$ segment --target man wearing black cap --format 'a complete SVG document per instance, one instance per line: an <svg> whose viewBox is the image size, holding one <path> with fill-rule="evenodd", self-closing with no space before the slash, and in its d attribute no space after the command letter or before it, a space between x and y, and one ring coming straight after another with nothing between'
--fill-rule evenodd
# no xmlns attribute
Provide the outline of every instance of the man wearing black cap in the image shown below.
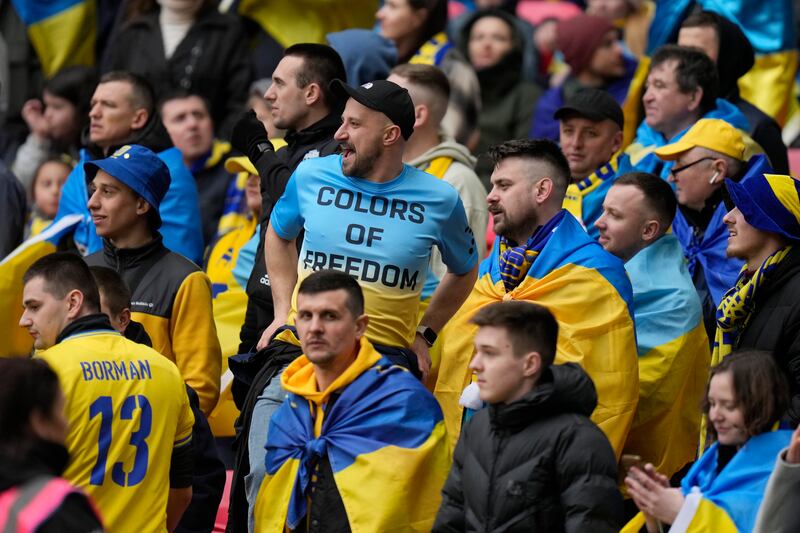
<svg viewBox="0 0 800 533"><path fill-rule="evenodd" d="M627 155L617 153L621 145L624 120L622 109L613 97L605 91L596 89L583 89L574 94L554 114L560 125L560 145L570 167L572 181L568 187L563 206L583 224L590 236L598 239L598 229L593 225L603 212L602 204L607 192L617 177L631 170Z"/></svg>
<svg viewBox="0 0 800 533"><path fill-rule="evenodd" d="M103 238L104 249L85 258L89 266L106 266L118 272L132 291L131 317L143 325L151 339L153 348L176 364L184 381L198 393L202 412L208 415L217 403L220 384L221 352L212 313L210 280L195 264L166 248L158 231L161 221L158 208L169 188L170 176L167 165L150 150L138 145L125 145L109 157L84 164L90 194L88 205L97 234Z"/></svg>
<svg viewBox="0 0 800 533"><path fill-rule="evenodd" d="M460 305L474 283L477 250L461 201L455 190L429 175L402 163L405 141L412 135L415 118L413 105L408 91L389 81L379 80L353 88L336 79L331 86L336 93L349 97L343 113L343 123L334 137L340 144L342 154L305 163L299 167L288 184L284 195L274 208L265 242L271 253L267 266L272 282L276 319L267 331L275 330L290 318L292 292L297 282L313 271L328 268L346 271L361 282L367 294L367 311L375 324L366 334L375 344L397 348L413 348L414 353L398 357L397 361L426 378L430 363L427 347L433 344L436 334ZM416 322L419 295L427 272L430 249L439 246L447 270L418 328ZM294 257L294 240L302 229L306 232L299 258Z"/></svg>
<svg viewBox="0 0 800 533"><path fill-rule="evenodd" d="M342 117L342 124L335 135L343 154L303 161L296 169L273 210L266 235L267 265L275 307L275 320L265 332L269 336L281 326L294 323L293 292L298 284L315 270L337 269L355 277L364 291L366 313L370 318L365 335L383 356L425 378L430 368L429 346L434 343L438 332L465 300L476 278L478 252L457 190L439 179L402 163L405 141L413 134L414 108L408 91L389 81L375 81L353 88L336 79L331 88L344 97L349 96ZM286 396L274 377L255 403L248 442L250 470L246 480L250 502L253 487L256 492L264 475L264 447L268 432L267 422ZM426 278L432 246L438 246L447 269L421 321L418 321L420 295ZM286 329L277 335L270 346L283 342L299 345L299 340ZM299 258L294 240L305 230Z"/></svg>

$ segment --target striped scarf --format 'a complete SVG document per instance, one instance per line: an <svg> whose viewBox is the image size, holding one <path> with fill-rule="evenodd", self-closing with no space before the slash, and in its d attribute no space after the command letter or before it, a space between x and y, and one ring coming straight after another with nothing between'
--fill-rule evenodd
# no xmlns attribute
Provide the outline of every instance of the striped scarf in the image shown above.
<svg viewBox="0 0 800 533"><path fill-rule="evenodd" d="M747 264L743 267L734 286L726 292L717 309L717 326L711 364L712 367L720 363L724 357L731 353L741 332L745 328L754 309L755 297L758 288L763 285L770 275L791 250L791 245L779 250L768 257L764 262L751 276L747 276Z"/></svg>
<svg viewBox="0 0 800 533"><path fill-rule="evenodd" d="M529 270L535 259L548 242L553 233L566 214L566 210L562 210L545 224L537 229L524 245L512 246L506 237L500 237L499 250L499 266L501 278L507 292L513 291L521 282Z"/></svg>

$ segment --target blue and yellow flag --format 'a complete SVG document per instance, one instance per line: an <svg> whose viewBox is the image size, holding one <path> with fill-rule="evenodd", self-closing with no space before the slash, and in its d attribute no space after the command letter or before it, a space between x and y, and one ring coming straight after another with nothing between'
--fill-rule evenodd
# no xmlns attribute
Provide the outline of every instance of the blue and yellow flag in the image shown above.
<svg viewBox="0 0 800 533"><path fill-rule="evenodd" d="M40 61L45 77L50 77L65 67L79 65L92 67L95 63L95 49L97 17L95 0L12 0L12 4L27 28L28 35Z"/></svg>
<svg viewBox="0 0 800 533"><path fill-rule="evenodd" d="M61 238L73 231L84 218L80 215L71 215L64 217L37 235L24 242L0 262L0 299L3 303L0 307L0 338L4 338L2 356L11 355L21 356L29 354L33 347L33 340L27 332L18 325L22 312L22 297L23 287L22 278L25 272L36 260L55 251Z"/></svg>
<svg viewBox="0 0 800 533"><path fill-rule="evenodd" d="M238 13L257 22L264 30L272 36L285 48L297 43L308 42L324 44L326 34L352 28L371 28L375 23L374 15L379 6L378 0L241 0L239 4Z"/></svg>
<svg viewBox="0 0 800 533"><path fill-rule="evenodd" d="M668 233L634 256L625 265L633 287L633 302L639 358L639 380L640 396L636 416L625 446L625 453L638 455L655 466L658 471L669 477L696 458L701 416L698 406L704 394L710 360L709 344L703 321L701 303L685 264L680 243L675 236Z"/></svg>
<svg viewBox="0 0 800 533"><path fill-rule="evenodd" d="M632 289L621 261L603 250L599 244L588 236L574 217L567 213L530 268L522 282L511 292L506 292L499 270L499 236L490 255L481 263L477 282L466 302L441 332L442 362L434 392L442 407L453 447L460 432L462 412L458 399L472 377L468 365L474 353L473 339L477 328L469 322L474 313L486 305L503 300L528 300L547 307L558 321L559 331L556 363L573 362L580 364L593 380L598 393L598 405L591 418L605 433L619 458L633 420L639 395L637 354L632 311Z"/></svg>
<svg viewBox="0 0 800 533"><path fill-rule="evenodd" d="M780 451L790 444L792 430L778 430L753 436L739 449L727 465L718 473L718 443L713 444L692 467L681 482L681 490L685 498L677 517L669 529L670 533L736 533L753 531L767 484ZM644 524L644 516L640 513L622 529L620 533L638 533Z"/></svg>
<svg viewBox="0 0 800 533"><path fill-rule="evenodd" d="M358 357L345 374L324 392L316 392L313 383L306 386L308 393L301 394L297 382L314 380L313 367L305 356L298 358L284 372L282 382L289 392L286 400L271 419L266 457L266 476L260 488L255 511L256 531L276 533L295 528L307 514L308 498L312 497L313 465L320 456L328 457L352 532L430 531L441 500L440 492L450 467L451 460L441 411L433 396L406 370L393 365L379 355L366 338L362 338ZM328 406L330 395L334 391L342 393L332 406Z"/></svg>

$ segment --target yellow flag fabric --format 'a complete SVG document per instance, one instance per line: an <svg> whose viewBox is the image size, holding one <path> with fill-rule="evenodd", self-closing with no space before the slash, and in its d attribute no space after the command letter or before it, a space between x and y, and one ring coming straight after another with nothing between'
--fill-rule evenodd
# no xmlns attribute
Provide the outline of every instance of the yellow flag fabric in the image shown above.
<svg viewBox="0 0 800 533"><path fill-rule="evenodd" d="M526 300L545 306L553 313L560 326L555 364L574 362L580 364L593 380L598 393L598 405L591 418L605 433L619 458L633 420L639 395L637 354L633 322L629 306L632 299L630 283L620 260L607 253L583 231L578 221L567 213L517 288L507 293L498 271L499 237L490 255L481 264L478 281L466 302L442 331L440 336L442 359L434 393L442 408L453 448L460 432L462 408L459 404L460 395L472 378L468 365L474 353L473 339L477 328L469 322L474 313L488 304L505 300Z"/></svg>
<svg viewBox="0 0 800 533"><path fill-rule="evenodd" d="M33 340L25 329L19 327L19 322L22 312L23 273L38 259L56 251L56 246L61 237L67 233L82 220L82 215L71 215L63 218L36 236L24 242L0 262L0 330L0 336L3 340L3 346L1 356L24 356L29 354L33 347Z"/></svg>
<svg viewBox="0 0 800 533"><path fill-rule="evenodd" d="M285 48L297 43L308 42L324 44L326 34L351 28L370 28L374 23L374 15L379 6L376 0L242 0L239 4L238 13L255 21Z"/></svg>
<svg viewBox="0 0 800 533"><path fill-rule="evenodd" d="M741 97L754 105L775 119L781 126L785 125L794 93L795 73L798 66L798 50L786 50L768 54L757 54L753 68L738 81Z"/></svg>
<svg viewBox="0 0 800 533"><path fill-rule="evenodd" d="M63 68L76 65L94 66L97 17L95 0L14 0L13 4L27 28L30 40L42 65L42 69L46 77L50 77Z"/></svg>
<svg viewBox="0 0 800 533"><path fill-rule="evenodd" d="M220 396L217 405L208 417L208 421L214 435L220 437L228 437L235 436L234 422L240 414L234 403L231 391L232 375L228 369L228 357L237 354L240 341L239 333L244 322L248 299L244 287L238 283L233 274L233 270L242 248L252 237L255 231L257 221L252 217L245 221L245 225L222 236L213 247L207 260L206 271L212 284L212 299L214 320L222 354Z"/></svg>

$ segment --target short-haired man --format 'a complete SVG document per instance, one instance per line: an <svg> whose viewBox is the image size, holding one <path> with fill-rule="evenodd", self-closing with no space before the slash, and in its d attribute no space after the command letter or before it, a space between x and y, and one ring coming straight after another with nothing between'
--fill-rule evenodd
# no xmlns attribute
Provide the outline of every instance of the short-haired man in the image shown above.
<svg viewBox="0 0 800 533"><path fill-rule="evenodd" d="M435 176L452 185L459 193L476 243L484 243L488 220L485 198L486 192L474 170L475 160L467 148L442 134L441 123L448 106L449 94L449 82L441 70L431 65L405 63L393 69L388 79L408 91L415 108L414 133L404 147L403 162ZM431 270L422 292L423 301L429 299L446 270L437 248L432 254ZM485 250L479 250L479 257L485 256Z"/></svg>
<svg viewBox="0 0 800 533"><path fill-rule="evenodd" d="M365 313L364 296L357 281L344 272L325 270L311 274L298 285L296 327L303 354L287 367L280 380L289 395L272 417L266 448L267 474L259 490L255 513L258 531L280 533L284 531L343 531L430 530L440 501L440 491L449 467L449 454L441 411L435 399L412 374L381 356L366 337L369 318Z"/></svg>
<svg viewBox="0 0 800 533"><path fill-rule="evenodd" d="M194 177L198 193L200 213L204 242L206 246L210 245L215 236L232 228L220 226L220 220L226 208L247 210L242 201L233 206L226 206L227 195L232 182L235 182L235 176L225 169L224 163L231 150L230 143L215 138L215 127L206 101L202 96L184 91L178 91L166 95L159 104L159 113L174 146L181 152L184 164L190 171Z"/></svg>
<svg viewBox="0 0 800 533"><path fill-rule="evenodd" d="M88 192L84 164L90 161L109 156L122 146L128 144L139 144L155 151L168 167L171 177L170 188L160 208L163 224L160 230L169 249L199 263L202 258L203 248L202 233L197 223L199 216L197 190L191 174L185 166L180 152L172 147L169 138L156 112L152 88L146 80L132 73L115 71L102 76L92 98L89 116L88 144L80 153L80 160L67 179L62 190L56 221L71 214L80 214L85 217L74 231L73 238L79 250L88 255L102 249L102 238L96 233L93 220L86 206Z"/></svg>
<svg viewBox="0 0 800 533"><path fill-rule="evenodd" d="M224 490L225 478L225 468L217 453L217 447L207 420L199 406L199 399L195 391L189 385L185 385L194 419L192 432L193 456L192 500L183 515L177 531L212 530L216 519L218 506ZM97 285L100 299L100 312L108 316L113 328L128 339L152 348L152 342L141 324L130 319L131 294L125 282L116 271L106 267L94 266L89 268Z"/></svg>
<svg viewBox="0 0 800 533"><path fill-rule="evenodd" d="M653 173L667 179L671 163L662 161L654 154L654 150L667 144L679 141L689 128L701 118L713 118L720 119L743 131L747 130L747 120L736 107L725 100L717 99L719 82L716 67L707 55L698 49L682 47L675 45L664 45L653 56L646 83L646 90L642 99L646 117L638 128L633 142L626 150L636 170Z"/></svg>
<svg viewBox="0 0 800 533"><path fill-rule="evenodd" d="M581 14L559 22L556 31L556 48L563 54L565 61L570 67L569 75L560 86L554 87L545 92L538 101L533 115L529 137L534 138L545 138L555 141L559 139L559 125L554 115L575 92L587 88L593 88L605 91L621 106L626 101L630 84L638 64L636 60L625 55L619 39L619 31L607 18L591 15Z"/></svg>
<svg viewBox="0 0 800 533"><path fill-rule="evenodd" d="M268 103L275 127L287 131L285 136L286 146L275 151L268 138L266 130L252 111L241 118L234 127L231 138L232 145L248 156L261 177L262 206L260 224L260 235L262 240L259 244L256 262L247 284L248 304L245 321L242 327L239 353L245 353L268 345L269 339L262 334L275 318L269 278L266 271L264 239L273 207L283 193L292 173L301 161L333 154L338 150L339 143L332 138L341 123L341 104L328 87L333 79L346 79L345 67L338 53L327 45L303 43L288 47L272 75L272 82L264 96Z"/></svg>
<svg viewBox="0 0 800 533"><path fill-rule="evenodd" d="M175 365L153 350L128 340L113 329L106 316L101 314L98 291L88 267L78 256L68 253L55 253L37 260L24 275L23 313L19 323L32 335L38 353L57 373L65 397L69 431L66 442L71 458L63 477L85 490L97 504L107 530L161 531L174 529L191 498L192 470L192 415L184 386Z"/></svg>
<svg viewBox="0 0 800 533"><path fill-rule="evenodd" d="M596 223L600 233L600 242L606 250L623 260L633 288L633 307L638 353L640 394L636 417L625 447L625 453L640 456L669 478L695 458L700 431L700 415L697 407L704 394L710 356L708 338L704 327L700 302L685 264L682 248L676 237L668 232L676 210L675 196L669 184L653 174L635 172L621 176L609 190L603 205L604 211Z"/></svg>
<svg viewBox="0 0 800 533"><path fill-rule="evenodd" d="M740 96L738 82L755 64L755 52L747 37L737 24L717 13L710 11L700 11L690 15L682 22L678 36L678 45L696 47L706 53L718 67L719 81L719 95L734 105L747 119L749 127L746 131L765 151L773 168L784 175L789 172L787 149L782 139L781 128L775 120L757 107Z"/></svg>
<svg viewBox="0 0 800 533"><path fill-rule="evenodd" d="M791 400L786 419L794 428L800 421L800 182L793 177L759 172L757 169L746 174L739 183L727 179L725 183L734 207L723 219L729 230L727 254L745 260L745 266L736 282L723 298L718 309L718 325L712 358L713 367L734 349L754 349L772 352L780 368L786 375L790 386Z"/></svg>
<svg viewBox="0 0 800 533"><path fill-rule="evenodd" d="M721 119L701 119L678 141L655 150L655 155L664 160L673 162L668 179L675 185L679 207L673 223L673 232L680 242L686 258L689 271L701 300L708 335L712 340L716 329L716 309L723 295L735 282L743 264L741 260L727 256L725 252L728 232L722 220L727 212L724 202L725 190L722 184L728 179L739 180L743 174L747 162L753 158L752 164L760 167L762 172L771 172L764 157L754 158L754 142L741 131Z"/></svg>
<svg viewBox="0 0 800 533"><path fill-rule="evenodd" d="M598 235L594 223L601 214L603 199L616 178L631 169L628 156L619 152L623 136L624 118L622 109L610 94L598 89L582 89L567 99L562 107L555 112L554 116L559 122L559 143L569 165L572 179L567 189L563 207L582 223L589 235L596 239Z"/></svg>
<svg viewBox="0 0 800 533"><path fill-rule="evenodd" d="M607 252L587 234L576 219L561 207L570 177L569 165L554 142L543 140L514 140L492 148L490 155L495 163L492 179L493 188L487 198L497 237L490 255L481 264L478 279L469 297L442 333L442 361L435 392L442 406L453 443L458 436L462 413L459 399L471 376L468 366L474 350L473 341L475 326L468 321L476 311L494 302L511 299L533 301L547 307L558 320L560 334L556 362L579 362L594 381L598 392L598 405L591 418L606 434L619 457L634 415L638 396L637 358L633 324L631 286L621 261Z"/></svg>
<svg viewBox="0 0 800 533"><path fill-rule="evenodd" d="M199 394L202 411L207 414L216 404L219 391L221 355L213 319L210 281L196 265L165 247L158 232L161 221L158 208L169 186L169 172L163 161L147 148L132 145L122 147L107 158L85 163L84 172L89 182L90 195L88 205L98 234L104 241L103 250L86 257L87 263L92 266L105 266L115 269L127 283L132 293L131 316L143 324L156 350L177 364L184 380Z"/></svg>
<svg viewBox="0 0 800 533"><path fill-rule="evenodd" d="M592 381L583 369L575 363L554 364L559 323L545 307L525 301L495 302L481 309L471 320L479 328L475 336L475 354L469 366L476 374L480 398L490 406L476 413L465 427L456 448L452 467L443 491L443 500L433 529L436 533L481 530L618 532L624 521L622 498L617 488L617 462L607 438L588 418L597 404L597 395ZM535 505L538 512L531 512L530 505Z"/></svg>

